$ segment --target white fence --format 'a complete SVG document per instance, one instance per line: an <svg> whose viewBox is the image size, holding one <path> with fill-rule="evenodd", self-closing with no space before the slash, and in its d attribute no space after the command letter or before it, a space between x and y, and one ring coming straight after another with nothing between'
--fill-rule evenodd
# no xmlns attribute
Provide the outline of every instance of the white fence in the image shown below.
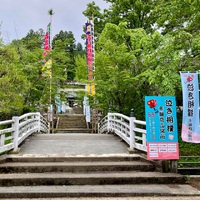
<svg viewBox="0 0 200 200"><path fill-rule="evenodd" d="M36 113L29 113L18 117L16 116L11 119L12 120L1 121L0 124L0 153L5 152L11 150L17 151L18 147L22 141L26 139L31 134L36 132L47 133L49 127L48 123L44 117L38 112Z"/></svg>
<svg viewBox="0 0 200 200"><path fill-rule="evenodd" d="M102 134L103 133L109 132L113 132L123 139L130 147L130 150L138 149L146 152L147 151L146 142L146 122L144 121L136 120L136 118L134 117L128 117L122 114L116 113L108 113L108 115L101 120L98 127L98 133Z"/></svg>

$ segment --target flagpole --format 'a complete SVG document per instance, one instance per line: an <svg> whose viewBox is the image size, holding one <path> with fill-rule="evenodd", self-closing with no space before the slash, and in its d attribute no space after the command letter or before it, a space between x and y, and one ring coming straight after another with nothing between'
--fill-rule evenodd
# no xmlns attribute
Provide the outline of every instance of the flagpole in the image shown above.
<svg viewBox="0 0 200 200"><path fill-rule="evenodd" d="M51 63L50 80L50 84L49 82L50 86L50 95L49 99L50 107L51 116L52 126L52 134L53 132L53 127L54 129L53 120L54 115L53 117L53 112L52 97L52 65ZM51 62L52 60L52 38L51 40L52 32L52 18L53 14L54 14L52 9L51 8L48 12L50 16L50 48Z"/></svg>

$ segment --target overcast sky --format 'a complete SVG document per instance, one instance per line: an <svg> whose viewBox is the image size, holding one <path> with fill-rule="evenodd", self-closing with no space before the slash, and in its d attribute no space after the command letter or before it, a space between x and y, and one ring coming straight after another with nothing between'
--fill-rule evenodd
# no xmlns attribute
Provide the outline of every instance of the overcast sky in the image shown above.
<svg viewBox="0 0 200 200"><path fill-rule="evenodd" d="M52 8L54 12L52 26L53 24L52 33L53 36L61 31L59 30L68 31L72 31L76 39L76 43L79 42L84 43L84 41L80 38L83 33L83 26L87 20L82 13L86 8L88 3L92 3L92 0L0 0L0 23L2 23L0 30L2 34L3 39L5 43L9 43L14 39L20 39L28 33L31 28L35 31L41 28L46 31L47 24L49 23L50 19L48 14L48 10ZM108 8L108 4L103 0L93 0L101 9Z"/></svg>

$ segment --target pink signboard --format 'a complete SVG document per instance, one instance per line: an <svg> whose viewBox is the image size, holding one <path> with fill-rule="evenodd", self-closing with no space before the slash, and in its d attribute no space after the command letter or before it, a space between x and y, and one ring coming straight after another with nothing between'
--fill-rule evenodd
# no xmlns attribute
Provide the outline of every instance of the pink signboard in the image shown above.
<svg viewBox="0 0 200 200"><path fill-rule="evenodd" d="M169 143L149 142L148 144L147 142L148 159L151 160L155 160L160 159L158 160L173 159L179 159L179 147L178 143L173 143L175 142Z"/></svg>

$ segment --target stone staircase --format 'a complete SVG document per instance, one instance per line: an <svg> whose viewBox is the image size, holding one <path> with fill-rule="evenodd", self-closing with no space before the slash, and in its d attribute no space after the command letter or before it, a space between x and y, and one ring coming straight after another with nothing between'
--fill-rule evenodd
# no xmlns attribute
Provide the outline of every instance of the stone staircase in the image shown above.
<svg viewBox="0 0 200 200"><path fill-rule="evenodd" d="M59 114L61 115L57 115L58 123L57 127L54 131L54 133L90 133L91 131L87 126L86 120L84 115L82 114Z"/></svg>
<svg viewBox="0 0 200 200"><path fill-rule="evenodd" d="M185 176L169 173L163 173L156 171L155 166L138 155L130 155L118 156L114 155L104 156L70 156L66 157L52 156L32 156L8 155L4 161L0 165L0 198L44 198L67 197L119 197L142 196L162 196L191 195L200 195L200 192L186 184Z"/></svg>

